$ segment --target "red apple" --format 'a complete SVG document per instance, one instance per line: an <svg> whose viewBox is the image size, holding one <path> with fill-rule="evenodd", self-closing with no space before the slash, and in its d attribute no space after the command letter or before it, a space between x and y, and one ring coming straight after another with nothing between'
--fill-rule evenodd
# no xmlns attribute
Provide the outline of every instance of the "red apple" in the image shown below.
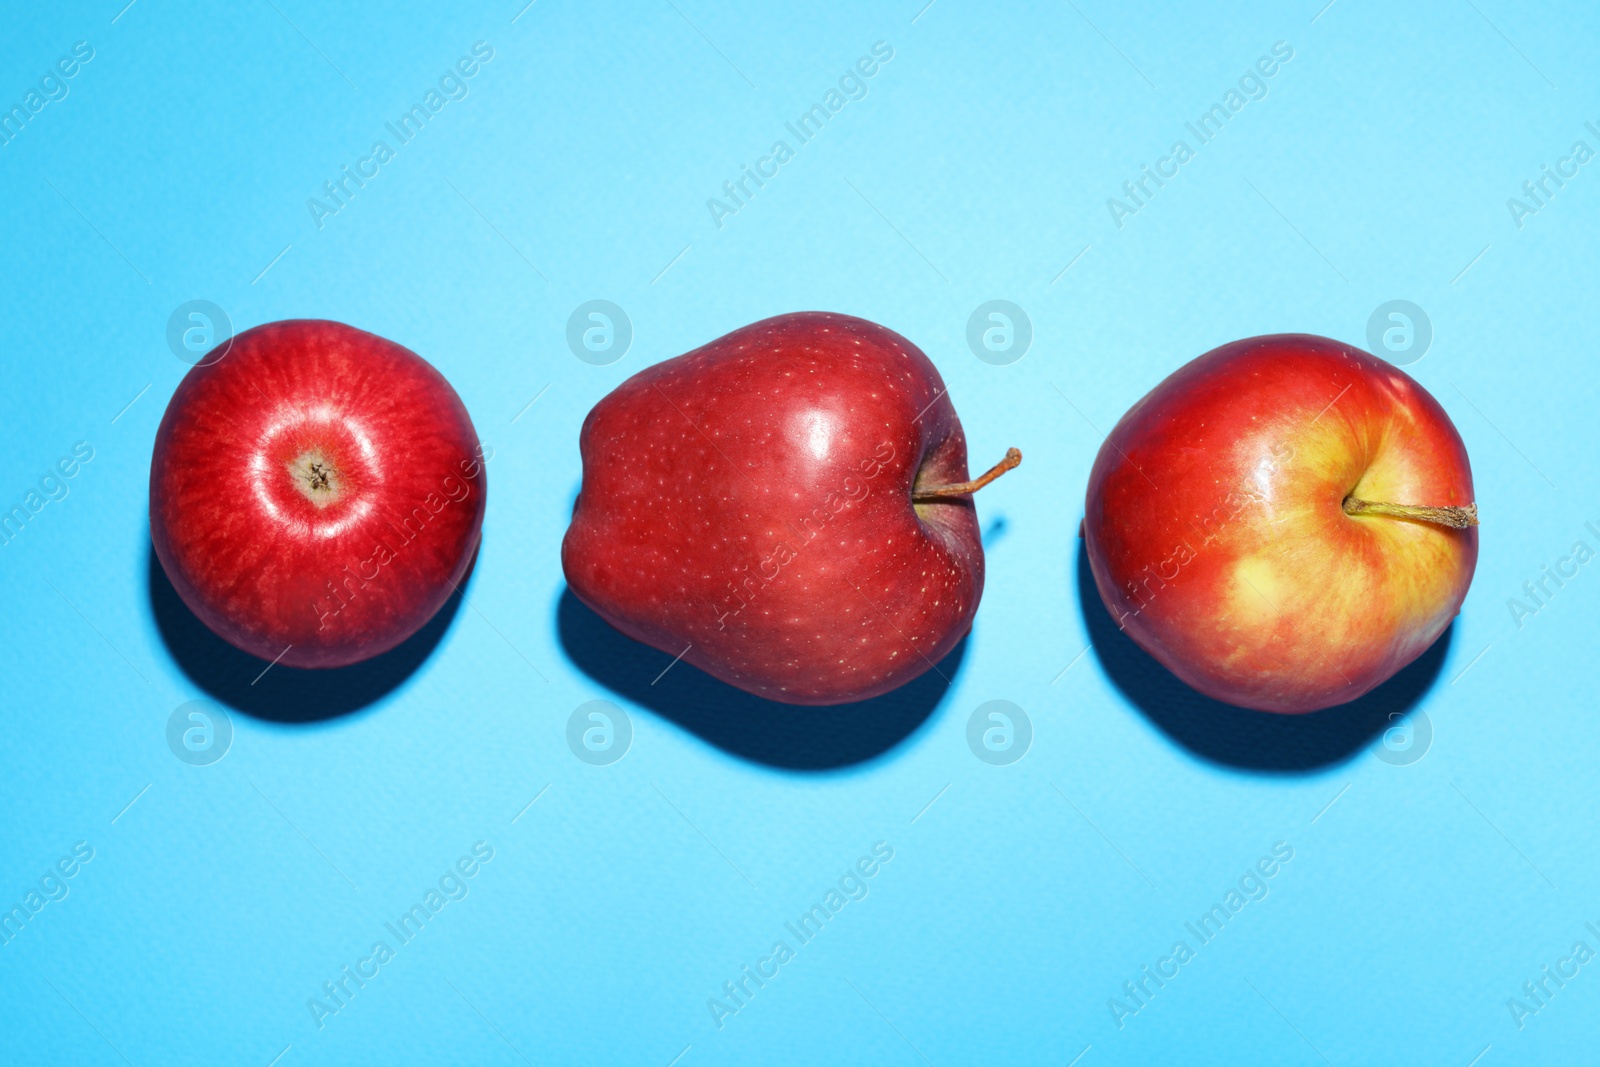
<svg viewBox="0 0 1600 1067"><path fill-rule="evenodd" d="M567 582L578 598L620 631L758 696L793 704L827 705L865 699L896 688L934 666L971 628L983 587L984 559L971 492L1021 460L1015 450L984 478L969 483L964 433L936 368L919 349L890 329L850 316L811 312L764 319L636 374L596 404L581 428L583 481L561 554Z"/></svg>
<svg viewBox="0 0 1600 1067"><path fill-rule="evenodd" d="M391 649L422 627L455 591L479 542L485 503L484 455L465 407L444 377L422 358L395 343L334 321L288 320L256 327L233 338L224 355L209 357L186 374L165 411L155 442L150 485L150 528L156 554L182 600L211 630L246 652L290 666L325 669L350 664Z"/></svg>
<svg viewBox="0 0 1600 1067"><path fill-rule="evenodd" d="M1277 334L1225 344L1180 368L1130 409L1103 443L1090 475L1084 529L1088 558L1100 597L1132 639L1189 685L1221 701L1270 712L1306 713L1355 699L1393 675L1428 648L1457 615L1473 575L1479 545L1471 473L1462 440L1438 402L1408 375L1375 357L1327 338Z"/></svg>

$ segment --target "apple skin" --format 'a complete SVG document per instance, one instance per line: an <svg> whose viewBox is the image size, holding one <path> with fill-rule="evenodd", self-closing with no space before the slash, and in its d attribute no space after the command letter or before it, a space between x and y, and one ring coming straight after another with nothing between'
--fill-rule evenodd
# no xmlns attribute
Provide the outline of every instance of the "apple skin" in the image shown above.
<svg viewBox="0 0 1600 1067"><path fill-rule="evenodd" d="M1222 702L1270 712L1305 713L1355 700L1396 673L1428 648L1457 615L1472 579L1478 552L1478 531L1376 515L1348 516L1341 507L1346 497L1413 505L1470 505L1475 500L1466 450L1453 424L1436 400L1400 369L1345 344L1312 335L1272 335L1220 346L1180 368L1130 409L1103 443L1090 474L1083 532L1095 584L1110 613L1135 642L1190 686Z"/></svg>
<svg viewBox="0 0 1600 1067"><path fill-rule="evenodd" d="M967 481L966 437L936 368L916 346L886 327L845 315L807 311L768 318L637 373L595 405L581 428L583 480L561 553L571 592L616 629L748 692L789 704L826 705L862 700L895 689L933 667L969 632L983 588L984 560L973 498L912 504L912 487Z"/></svg>
<svg viewBox="0 0 1600 1067"><path fill-rule="evenodd" d="M388 651L421 628L444 604L468 569L479 542L486 497L485 458L467 411L446 379L422 358L395 343L335 321L286 319L237 334L222 358L192 367L170 400L156 436L150 479L150 524L155 553L183 602L215 633L248 653L292 667L333 669Z"/></svg>

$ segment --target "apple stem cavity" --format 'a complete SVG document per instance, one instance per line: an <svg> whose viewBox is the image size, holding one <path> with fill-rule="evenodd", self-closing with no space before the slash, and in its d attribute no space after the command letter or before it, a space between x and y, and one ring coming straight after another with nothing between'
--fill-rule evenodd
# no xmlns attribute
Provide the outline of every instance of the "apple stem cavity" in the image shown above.
<svg viewBox="0 0 1600 1067"><path fill-rule="evenodd" d="M1012 447L1007 450L1003 459L977 478L966 482L931 486L913 489L912 499L914 503L921 503L952 499L972 494L1019 465L1023 457L1019 449Z"/></svg>
<svg viewBox="0 0 1600 1067"><path fill-rule="evenodd" d="M1399 504L1369 501L1350 496L1343 501L1343 512L1348 515L1369 514L1424 521L1452 528L1461 529L1479 525L1477 509L1475 503L1464 506L1431 506Z"/></svg>

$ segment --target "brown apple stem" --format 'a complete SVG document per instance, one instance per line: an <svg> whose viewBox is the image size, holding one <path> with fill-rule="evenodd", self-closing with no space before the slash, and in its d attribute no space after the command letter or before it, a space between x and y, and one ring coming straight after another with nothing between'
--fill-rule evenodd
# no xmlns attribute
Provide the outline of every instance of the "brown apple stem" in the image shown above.
<svg viewBox="0 0 1600 1067"><path fill-rule="evenodd" d="M913 503L952 499L971 494L989 484L1008 471L1018 466L1022 458L1021 451L1014 447L1008 449L1002 460L976 479L965 482L919 488L913 489Z"/></svg>
<svg viewBox="0 0 1600 1067"><path fill-rule="evenodd" d="M1479 525L1476 503L1463 506L1426 506L1367 501L1351 496L1343 500L1343 511L1349 515L1369 514L1421 520L1453 528L1465 528Z"/></svg>

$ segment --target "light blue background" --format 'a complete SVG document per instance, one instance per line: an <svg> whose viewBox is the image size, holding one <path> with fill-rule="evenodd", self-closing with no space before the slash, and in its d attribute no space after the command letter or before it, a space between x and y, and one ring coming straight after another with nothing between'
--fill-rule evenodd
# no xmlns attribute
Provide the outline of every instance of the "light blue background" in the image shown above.
<svg viewBox="0 0 1600 1067"><path fill-rule="evenodd" d="M1590 563L1519 629L1505 603L1600 521L1594 352L1600 162L1590 163L1519 230L1505 203L1600 121L1595 12L1586 4L1451 0L1405 8L1364 0L1125 7L1093 0L1001 10L961 0L863 5L851 12L701 1L376 4L360 14L298 0L216 5L114 0L45 14L13 4L0 34L0 102L9 108L79 39L96 55L0 154L5 391L0 417L0 503L9 508L80 439L96 457L0 554L5 626L0 904L10 907L79 839L96 855L0 954L0 1062L21 1064L668 1063L1533 1064L1584 1060L1600 1007L1600 963L1589 964L1518 1030L1505 1002L1600 922L1594 646L1600 563ZM925 348L945 377L980 468L1016 444L1027 462L978 500L988 539L988 590L959 670L924 722L877 757L821 771L750 757L631 700L669 660L651 651L592 674L574 664L558 634L559 543L579 474L576 433L589 407L629 374L763 316L811 307L865 315ZM1401 297L1427 310L1436 338L1411 371L1445 405L1468 444L1485 523L1473 591L1406 724L1434 735L1420 762L1380 761L1382 718L1260 723L1161 687L1142 703L1113 681L1120 646L1090 649L1076 552L1083 486L1103 430L1173 367L1222 342L1267 331L1313 331L1363 346L1372 309ZM216 301L239 328L284 317L334 317L406 344L446 373L494 449L484 546L466 597L419 668L359 711L297 724L234 706L232 751L208 768L174 759L163 731L178 704L209 696L151 609L146 488L153 433L185 366L165 344L168 315L192 298ZM305 1004L478 839L496 849L464 900L450 905L320 1031ZM1106 1005L1278 840L1296 850L1269 888L1120 1030ZM323 229L305 205L480 39L495 59ZM895 859L719 1031L707 1002L880 839ZM895 58L720 230L705 204L880 39ZM1280 40L1295 57L1120 230L1105 204ZM1016 701L1033 721L1032 750L1010 767L980 763L966 745L967 716L991 698ZM625 307L636 336L621 362L591 367L566 348L568 314L593 297ZM1025 307L1036 337L1020 363L992 367L965 345L968 314L993 297ZM633 748L608 768L580 763L564 741L571 710L600 697L630 713ZM848 715L819 714L809 746L849 750ZM281 668L233 691L287 701ZM766 712L790 737L807 733L806 712ZM679 664L654 689L695 683Z"/></svg>

